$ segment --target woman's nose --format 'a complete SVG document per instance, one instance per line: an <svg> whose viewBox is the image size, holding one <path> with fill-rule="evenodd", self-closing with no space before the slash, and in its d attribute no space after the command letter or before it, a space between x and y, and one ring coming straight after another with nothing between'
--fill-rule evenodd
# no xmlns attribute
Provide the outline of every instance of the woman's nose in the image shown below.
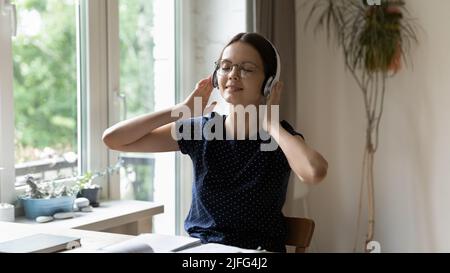
<svg viewBox="0 0 450 273"><path fill-rule="evenodd" d="M236 66L234 66L228 76L229 76L229 79L238 80L240 77L240 69Z"/></svg>

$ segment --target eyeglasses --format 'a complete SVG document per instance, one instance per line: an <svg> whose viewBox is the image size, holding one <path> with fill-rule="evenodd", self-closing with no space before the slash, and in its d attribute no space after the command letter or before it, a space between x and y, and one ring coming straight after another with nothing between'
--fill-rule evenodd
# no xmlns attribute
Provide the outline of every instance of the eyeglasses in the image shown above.
<svg viewBox="0 0 450 273"><path fill-rule="evenodd" d="M240 64L233 64L229 61L225 60L220 60L222 61L215 62L217 73L218 75L223 76L228 76L232 71L234 66L238 69L240 73L239 74L241 78L248 78L258 70L257 66L249 62L245 62Z"/></svg>

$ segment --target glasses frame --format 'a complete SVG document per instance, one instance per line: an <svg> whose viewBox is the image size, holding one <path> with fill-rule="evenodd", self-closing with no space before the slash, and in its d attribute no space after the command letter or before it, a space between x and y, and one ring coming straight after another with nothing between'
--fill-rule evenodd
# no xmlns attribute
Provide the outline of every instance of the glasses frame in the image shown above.
<svg viewBox="0 0 450 273"><path fill-rule="evenodd" d="M213 63L215 63L217 75L222 76L227 76L231 73L232 73L234 67L236 67L239 71L238 75L243 79L248 78L254 73L258 71L259 70L258 66L250 62L245 62L238 64L233 64L232 62L225 60L219 60L215 62ZM232 69L228 72L224 72L220 66L220 65L223 61L230 63L230 69ZM244 68L242 64L249 63L253 66L254 66L251 71L248 71L248 69Z"/></svg>

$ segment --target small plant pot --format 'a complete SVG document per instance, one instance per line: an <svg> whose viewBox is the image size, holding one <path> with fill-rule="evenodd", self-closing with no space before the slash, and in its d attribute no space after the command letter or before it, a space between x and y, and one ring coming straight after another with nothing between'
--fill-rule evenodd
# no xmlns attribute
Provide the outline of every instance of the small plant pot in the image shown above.
<svg viewBox="0 0 450 273"><path fill-rule="evenodd" d="M44 199L20 198L22 204L24 208L26 218L33 220L40 216L52 216L57 213L62 212L73 212L73 204L76 196L64 196L60 197Z"/></svg>
<svg viewBox="0 0 450 273"><path fill-rule="evenodd" d="M78 198L83 197L88 199L92 207L99 207L100 193L100 188L93 188L91 189L83 189L78 192L77 197Z"/></svg>

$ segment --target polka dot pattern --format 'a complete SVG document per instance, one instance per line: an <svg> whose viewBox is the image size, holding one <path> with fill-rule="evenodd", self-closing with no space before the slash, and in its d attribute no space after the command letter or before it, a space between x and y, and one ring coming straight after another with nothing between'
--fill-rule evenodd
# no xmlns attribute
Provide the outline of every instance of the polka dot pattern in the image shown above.
<svg viewBox="0 0 450 273"><path fill-rule="evenodd" d="M287 232L282 212L282 208L285 201L288 181L291 170L287 160L281 148L274 151L261 151L260 145L271 140L263 141L259 138L255 140L206 140L204 135L201 140L188 140L182 139L178 141L181 152L190 156L193 162L194 174L194 182L192 190L192 202L190 210L185 222L185 230L193 237L200 238L204 243L211 242L226 244L251 249L256 249L260 247L269 251L285 252L285 243ZM225 117L214 112L209 115L181 121L178 122L180 136L186 126L191 126L191 134L194 135L194 130L202 129L207 122L214 118L219 118L224 126ZM302 135L296 132L286 121L282 121L280 125L293 135Z"/></svg>

